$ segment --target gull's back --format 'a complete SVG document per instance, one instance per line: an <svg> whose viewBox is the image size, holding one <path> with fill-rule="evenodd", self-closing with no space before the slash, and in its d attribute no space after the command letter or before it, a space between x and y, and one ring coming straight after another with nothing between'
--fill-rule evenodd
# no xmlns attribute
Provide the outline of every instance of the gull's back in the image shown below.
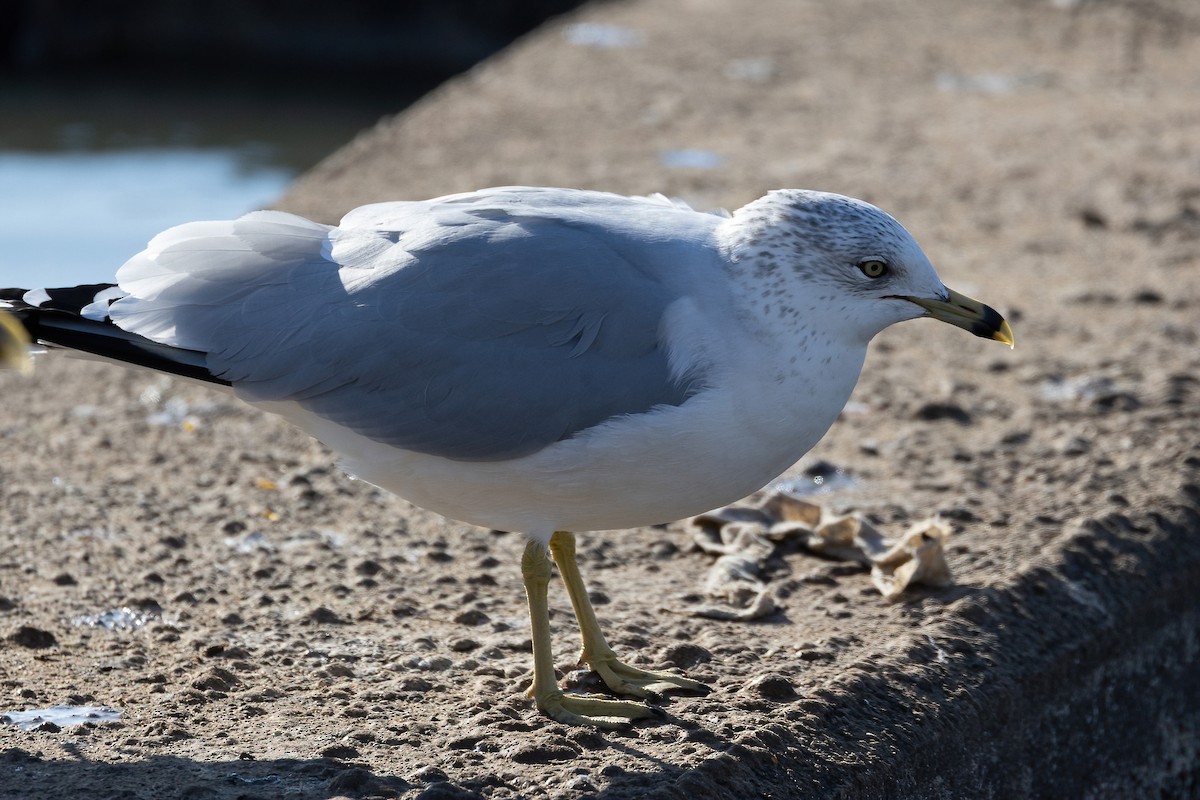
<svg viewBox="0 0 1200 800"><path fill-rule="evenodd" d="M663 339L663 318L671 304L711 284L696 276L719 268L711 234L722 218L692 211L661 198L629 198L602 193L552 189L502 188L417 202L379 203L354 210L335 228L278 212L259 212L231 222L195 223L168 230L122 268L117 277L126 295L107 308L119 327L160 343L206 354L208 368L251 402L292 404L374 441L425 454L466 461L499 461L527 455L615 417L683 403L703 387L704 371L693 356Z"/></svg>

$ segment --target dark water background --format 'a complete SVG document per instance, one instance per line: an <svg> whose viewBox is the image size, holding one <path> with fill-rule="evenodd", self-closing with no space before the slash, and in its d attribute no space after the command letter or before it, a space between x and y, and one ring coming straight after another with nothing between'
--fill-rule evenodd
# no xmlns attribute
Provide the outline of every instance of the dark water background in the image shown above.
<svg viewBox="0 0 1200 800"><path fill-rule="evenodd" d="M165 227L195 219L227 218L271 203L293 178L382 116L397 113L426 91L498 50L552 16L576 6L580 0L324 0L127 0L103 4L90 0L3 0L0 4L0 287L61 284L108 279L119 265Z"/></svg>
<svg viewBox="0 0 1200 800"><path fill-rule="evenodd" d="M159 231L184 221L230 217L271 204L291 179L384 115L398 112L430 87L425 83L380 85L299 77L291 82L284 76L251 78L234 74L204 80L177 75L109 74L94 77L62 74L0 81L0 286L58 285L109 279L117 267Z"/></svg>

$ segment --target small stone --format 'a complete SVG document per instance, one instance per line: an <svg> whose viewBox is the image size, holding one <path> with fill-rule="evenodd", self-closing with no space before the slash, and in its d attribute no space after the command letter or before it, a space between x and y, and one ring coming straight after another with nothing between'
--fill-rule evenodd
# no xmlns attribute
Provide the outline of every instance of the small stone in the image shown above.
<svg viewBox="0 0 1200 800"><path fill-rule="evenodd" d="M794 699L797 695L795 689L790 680L781 675L772 673L755 677L746 684L745 690L753 692L766 699L777 701L785 701Z"/></svg>
<svg viewBox="0 0 1200 800"><path fill-rule="evenodd" d="M1000 444L1005 447L1015 447L1028 443L1032 437L1032 432L1027 430L1013 430L1005 434L1000 440Z"/></svg>
<svg viewBox="0 0 1200 800"><path fill-rule="evenodd" d="M526 764L540 764L558 761L569 761L579 756L579 748L568 740L560 737L555 737L545 741L525 744L520 746L510 754L510 758L517 763Z"/></svg>
<svg viewBox="0 0 1200 800"><path fill-rule="evenodd" d="M230 671L220 667L211 667L195 677L191 683L192 688L199 690L206 690L226 693L240 682L236 676Z"/></svg>
<svg viewBox="0 0 1200 800"><path fill-rule="evenodd" d="M306 618L308 621L317 624L330 624L343 625L348 623L335 612L327 607L322 606L315 609L308 614Z"/></svg>
<svg viewBox="0 0 1200 800"><path fill-rule="evenodd" d="M325 747L320 752L323 757L338 759L348 759L360 757L360 752L358 748L344 743L340 743Z"/></svg>
<svg viewBox="0 0 1200 800"><path fill-rule="evenodd" d="M589 775L580 775L573 778L566 783L564 787L567 791L584 792L598 792L598 787Z"/></svg>
<svg viewBox="0 0 1200 800"><path fill-rule="evenodd" d="M450 649L455 652L468 652L476 649L481 646L478 641L467 638L453 640L450 645Z"/></svg>
<svg viewBox="0 0 1200 800"><path fill-rule="evenodd" d="M1106 229L1108 226L1108 219L1103 213L1092 207L1085 207L1079 210L1079 218L1085 228L1094 229Z"/></svg>
<svg viewBox="0 0 1200 800"><path fill-rule="evenodd" d="M447 742L447 746L452 749L467 750L472 750L482 741L487 738L486 734L482 731L478 731L452 738Z"/></svg>
<svg viewBox="0 0 1200 800"><path fill-rule="evenodd" d="M439 656L427 657L413 656L408 663L415 668L428 671L444 671L452 667L454 662L448 658Z"/></svg>
<svg viewBox="0 0 1200 800"><path fill-rule="evenodd" d="M811 464L803 469L802 474L807 478L811 480L818 485L836 478L845 474L846 470L827 460L822 459Z"/></svg>
<svg viewBox="0 0 1200 800"><path fill-rule="evenodd" d="M63 572L59 574L52 579L55 584L61 586L72 586L77 585L77 581L71 574Z"/></svg>
<svg viewBox="0 0 1200 800"><path fill-rule="evenodd" d="M971 416L960 406L951 402L930 402L921 406L914 415L916 419L926 421L949 420L966 425L971 423Z"/></svg>
<svg viewBox="0 0 1200 800"><path fill-rule="evenodd" d="M665 663L685 669L704 663L710 662L713 656L711 652L701 646L691 643L680 643L666 649L662 659Z"/></svg>
<svg viewBox="0 0 1200 800"><path fill-rule="evenodd" d="M665 539L661 539L653 542L650 546L650 551L653 558L660 559L666 559L676 556L679 552L679 548L674 542Z"/></svg>
<svg viewBox="0 0 1200 800"><path fill-rule="evenodd" d="M484 624L490 621L490 617L485 613L477 609L471 609L461 613L454 617L454 622L465 625L476 626Z"/></svg>
<svg viewBox="0 0 1200 800"><path fill-rule="evenodd" d="M940 509L937 514L944 518L963 523L969 523L978 521L979 517L972 511L963 505Z"/></svg>
<svg viewBox="0 0 1200 800"><path fill-rule="evenodd" d="M438 767L431 765L421 767L407 776L408 781L414 783L440 783L450 781L449 776Z"/></svg>
<svg viewBox="0 0 1200 800"><path fill-rule="evenodd" d="M333 663L325 667L324 671L327 675L332 677L349 678L355 677L355 672L351 667L345 664L337 663Z"/></svg>
<svg viewBox="0 0 1200 800"><path fill-rule="evenodd" d="M355 570L356 573L363 576L373 576L381 572L383 568L377 561L367 559L356 565Z"/></svg>
<svg viewBox="0 0 1200 800"><path fill-rule="evenodd" d="M52 647L58 644L54 634L45 630L26 625L19 627L16 631L9 635L8 640L14 644L23 647L34 649L42 649Z"/></svg>

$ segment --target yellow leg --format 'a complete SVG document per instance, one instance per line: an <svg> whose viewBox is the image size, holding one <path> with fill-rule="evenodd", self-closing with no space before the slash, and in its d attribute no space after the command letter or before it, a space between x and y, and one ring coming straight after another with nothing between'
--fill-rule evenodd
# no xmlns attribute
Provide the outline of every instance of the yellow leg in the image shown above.
<svg viewBox="0 0 1200 800"><path fill-rule="evenodd" d="M608 687L615 692L644 698L649 694L674 689L680 689L706 694L710 689L702 683L666 672L647 671L621 662L607 642L598 623L577 565L574 533L559 531L554 533L550 541L550 551L568 591L582 635L582 651L579 659L597 672Z"/></svg>
<svg viewBox="0 0 1200 800"><path fill-rule="evenodd" d="M526 547L522 560L522 570L528 601L531 622L534 664L534 675L531 693L538 709L559 722L577 725L592 725L600 727L616 727L620 724L605 718L627 720L655 716L655 709L640 703L583 696L565 695L558 687L554 669L547 597L548 585L551 571L545 547L538 542L530 542Z"/></svg>

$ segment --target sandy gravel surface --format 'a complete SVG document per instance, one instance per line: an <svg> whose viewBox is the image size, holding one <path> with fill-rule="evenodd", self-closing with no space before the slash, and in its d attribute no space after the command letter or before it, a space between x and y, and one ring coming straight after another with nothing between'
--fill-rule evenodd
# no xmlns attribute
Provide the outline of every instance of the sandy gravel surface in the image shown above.
<svg viewBox="0 0 1200 800"><path fill-rule="evenodd" d="M354 204L519 182L675 194L702 206L735 206L776 185L831 189L878 202L913 230L949 284L994 304L1014 322L1015 352L927 321L903 324L878 337L849 410L794 475L825 461L849 477L819 501L868 514L890 533L936 512L954 528L948 556L958 585L885 604L863 570L786 548L767 567L780 612L754 624L699 619L680 612L699 600L711 558L694 548L686 525L580 537L580 562L614 645L638 663L681 669L715 688L710 697L664 699L669 718L613 733L569 728L537 716L523 695L531 667L516 537L451 523L341 475L324 448L282 424L205 390L88 362L46 358L30 380L0 375L0 713L62 704L116 707L122 718L54 731L0 727L0 798L649 797L1134 796L1152 786L1173 797L1197 796L1200 749L1195 682L1200 571L1200 277L1195 249L1200 238L1200 16L1187 3L875 2L645 0L596 6L549 27L353 143L301 180L281 205L331 221ZM566 595L551 591L556 656L568 673L577 643ZM628 47L573 45L563 26L583 20L617 27Z"/></svg>

